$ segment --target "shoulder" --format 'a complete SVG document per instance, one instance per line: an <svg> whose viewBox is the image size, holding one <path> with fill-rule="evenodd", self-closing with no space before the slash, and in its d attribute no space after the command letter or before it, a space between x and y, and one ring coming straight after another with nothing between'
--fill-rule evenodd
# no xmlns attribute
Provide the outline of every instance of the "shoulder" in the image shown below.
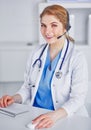
<svg viewBox="0 0 91 130"><path fill-rule="evenodd" d="M37 53L37 52L42 50L43 47L44 49L45 44L41 44L43 45L38 45L34 48L33 53Z"/></svg>
<svg viewBox="0 0 91 130"><path fill-rule="evenodd" d="M85 58L84 52L80 49L79 44L78 46L74 43L70 42L69 46L70 50L69 48L69 53L71 54L73 58L79 58L77 59L84 58Z"/></svg>
<svg viewBox="0 0 91 130"><path fill-rule="evenodd" d="M45 45L46 44L38 45L40 44L37 45L33 48L29 54L28 61L30 61L36 57L38 57L41 53Z"/></svg>
<svg viewBox="0 0 91 130"><path fill-rule="evenodd" d="M30 53L30 57L32 54L32 56L36 54L37 53L42 50L42 49L45 45L46 44L39 45L39 44L35 46Z"/></svg>
<svg viewBox="0 0 91 130"><path fill-rule="evenodd" d="M79 47L75 45L72 46L74 46L73 49L73 50L71 58L71 64L72 62L73 66L77 67L75 66L82 66L80 67L85 66L87 66L87 63L86 58L84 53Z"/></svg>
<svg viewBox="0 0 91 130"><path fill-rule="evenodd" d="M80 60L84 60L85 59L85 55L83 51L79 48L79 46L74 45L73 56L75 58Z"/></svg>
<svg viewBox="0 0 91 130"><path fill-rule="evenodd" d="M34 46L30 53L29 54L28 58L27 59L27 66L30 66L32 62L32 60L33 60L38 57L39 57L40 54L42 50L45 45L46 44L39 45L39 44L35 46Z"/></svg>

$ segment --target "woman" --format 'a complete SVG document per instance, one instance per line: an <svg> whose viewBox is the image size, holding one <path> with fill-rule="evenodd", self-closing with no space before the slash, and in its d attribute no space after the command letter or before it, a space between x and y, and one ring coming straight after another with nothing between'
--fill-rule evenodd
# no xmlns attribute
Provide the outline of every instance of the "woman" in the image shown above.
<svg viewBox="0 0 91 130"><path fill-rule="evenodd" d="M87 91L88 81L87 65L85 60L83 54L76 50L74 46L74 40L67 33L71 27L69 21L69 15L66 9L63 7L59 5L53 5L45 8L41 14L40 17L41 28L41 32L43 36L47 43L47 44L40 45L39 47L34 50L28 61L25 74L25 80L23 85L17 94L13 96L6 96L8 95L3 96L0 100L0 106L2 107L6 107L11 104L15 102L19 103L23 103L27 101L29 99L31 103L31 105L38 107L54 110L45 114L41 115L35 119L33 121L34 124L38 122L39 122L36 127L37 128L47 128L52 126L57 120L67 116L71 116L75 113L84 114L82 115L86 116L86 111L84 107L84 103Z"/></svg>

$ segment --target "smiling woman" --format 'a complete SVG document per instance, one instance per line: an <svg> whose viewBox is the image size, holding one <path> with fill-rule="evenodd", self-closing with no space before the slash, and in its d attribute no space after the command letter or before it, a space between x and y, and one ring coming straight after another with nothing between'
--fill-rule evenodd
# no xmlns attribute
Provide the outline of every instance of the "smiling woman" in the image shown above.
<svg viewBox="0 0 91 130"><path fill-rule="evenodd" d="M57 5L53 5L46 7L43 11L40 16L41 27L40 28L41 32L47 43L42 45L41 45L34 50L33 51L28 60L24 77L25 77L24 83L21 88L17 93L16 95L12 96L3 96L0 100L0 106L2 107L6 107L14 102L21 103L27 102L29 100L32 106L38 107L46 109L53 110L52 111L41 115L35 118L32 123L35 124L37 123L36 128L47 128L52 126L55 122L64 117L70 116L77 113L81 115L88 116L88 114L85 108L84 103L87 92L88 84L88 73L87 64L83 54L75 48L75 44L73 44L73 40L67 33L69 30L71 26L70 27L69 16L68 12L64 7Z"/></svg>
<svg viewBox="0 0 91 130"><path fill-rule="evenodd" d="M64 34L65 30L66 31L63 27L62 23L57 19L54 17L56 16L48 15L47 14L43 16L41 20L41 32L45 40L49 43L49 41L52 45L52 42L56 42L57 41L57 37L63 34Z"/></svg>

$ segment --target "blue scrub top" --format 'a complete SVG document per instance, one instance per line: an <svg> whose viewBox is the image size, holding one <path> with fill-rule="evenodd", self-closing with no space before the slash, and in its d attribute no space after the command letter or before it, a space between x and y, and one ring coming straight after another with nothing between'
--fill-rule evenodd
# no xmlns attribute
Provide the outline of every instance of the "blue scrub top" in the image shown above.
<svg viewBox="0 0 91 130"><path fill-rule="evenodd" d="M51 63L50 57L49 48L48 50L45 64L41 78L40 83L39 81L39 85L34 101L33 106L47 109L54 110L53 99L52 101L51 87L51 83L53 75L59 59L61 55L61 52L59 52L57 56L54 58L52 62Z"/></svg>

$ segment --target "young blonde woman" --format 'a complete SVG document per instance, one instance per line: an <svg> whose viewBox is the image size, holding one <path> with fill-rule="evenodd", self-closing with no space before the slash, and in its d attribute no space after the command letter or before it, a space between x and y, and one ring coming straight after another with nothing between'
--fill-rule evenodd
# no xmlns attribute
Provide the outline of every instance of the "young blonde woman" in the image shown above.
<svg viewBox="0 0 91 130"><path fill-rule="evenodd" d="M25 78L24 84L23 84L21 88L17 93L16 95L12 96L4 95L0 100L0 106L2 107L6 107L11 104L15 102L19 103L23 103L27 101L29 99L32 106L48 109L53 111L47 113L39 116L35 119L33 120L33 124L38 123L35 128L48 128L52 126L56 121L64 117L73 115L75 113L86 116L87 115L84 103L87 91L88 83L88 78L87 65L84 57L83 54L75 49L74 40L68 34L69 29L71 28L70 24L69 15L66 9L60 5L52 5L47 7L46 7L40 15L40 21L41 25L40 29L43 36L46 41L46 44L41 45L34 50L29 59L26 67Z"/></svg>

